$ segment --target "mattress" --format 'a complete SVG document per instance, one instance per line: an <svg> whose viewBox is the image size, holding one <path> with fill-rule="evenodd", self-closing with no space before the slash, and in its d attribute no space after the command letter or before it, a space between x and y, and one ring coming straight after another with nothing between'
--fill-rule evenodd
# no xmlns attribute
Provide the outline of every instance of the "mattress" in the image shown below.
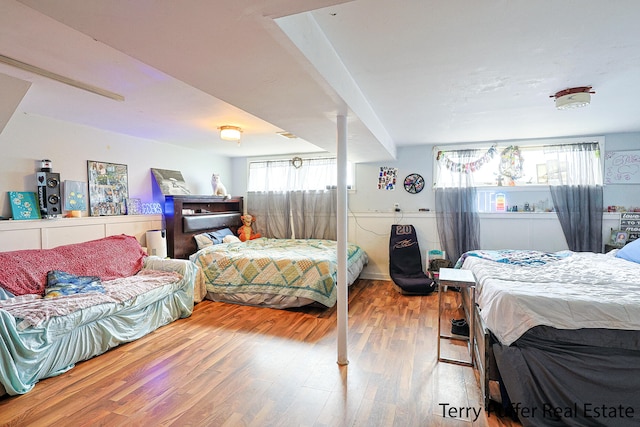
<svg viewBox="0 0 640 427"><path fill-rule="evenodd" d="M640 330L640 265L606 254L567 251L552 253L529 251L473 251L465 254L461 267L474 272L477 282L477 301L482 319L502 344L510 345L528 330L536 326L548 326L559 329L596 328L626 330Z"/></svg>
<svg viewBox="0 0 640 427"><path fill-rule="evenodd" d="M337 241L314 239L282 239L260 238L244 242L219 244L207 247L192 255L189 259L200 268L207 292L207 298L232 302L237 302L255 305L266 305L280 308L316 302L331 308L336 302L337 258ZM358 245L348 244L348 285L352 284L357 278L368 260L366 253ZM278 303L269 304L269 300Z"/></svg>

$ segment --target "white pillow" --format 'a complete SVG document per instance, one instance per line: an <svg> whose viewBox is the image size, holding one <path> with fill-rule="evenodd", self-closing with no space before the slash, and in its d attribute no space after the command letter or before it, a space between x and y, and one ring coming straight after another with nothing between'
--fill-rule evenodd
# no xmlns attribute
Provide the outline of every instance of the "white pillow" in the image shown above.
<svg viewBox="0 0 640 427"><path fill-rule="evenodd" d="M223 243L232 243L241 242L241 241L237 236L233 235L228 235L223 238Z"/></svg>

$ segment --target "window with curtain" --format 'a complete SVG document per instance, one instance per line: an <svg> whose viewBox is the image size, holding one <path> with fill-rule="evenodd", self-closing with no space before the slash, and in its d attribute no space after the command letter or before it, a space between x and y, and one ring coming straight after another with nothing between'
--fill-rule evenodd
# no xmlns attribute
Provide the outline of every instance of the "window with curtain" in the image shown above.
<svg viewBox="0 0 640 427"><path fill-rule="evenodd" d="M253 161L249 163L249 172L247 202L247 211L260 219L256 223L256 229L267 237L282 238L307 238L336 239L336 215L337 159L333 158L297 159L291 160L275 160Z"/></svg>
<svg viewBox="0 0 640 427"><path fill-rule="evenodd" d="M435 153L434 184L435 188L459 187L461 176L465 176L465 182L470 182L476 187L518 186L523 187L541 185L575 185L593 183L602 184L602 167L600 159L600 145L598 141L581 141L574 143L556 143L531 145L503 144L481 147L474 150L475 156L467 157L468 149L440 150ZM573 148L583 151L585 156L579 162L569 161L566 152ZM595 149L580 148L586 144L590 146L596 145Z"/></svg>
<svg viewBox="0 0 640 427"><path fill-rule="evenodd" d="M508 187L545 186L550 194L570 250L600 252L602 244L603 179L600 141L587 141L517 146L513 144L496 145L474 150L439 150L435 154L434 182L439 233L442 248L451 252L453 257L480 242L466 241L465 233L476 233L478 224L477 215L465 213L471 210L476 212L489 202L492 208L483 210L495 210L500 204L497 194L483 189L482 197L469 188L489 187L502 188Z"/></svg>
<svg viewBox="0 0 640 427"><path fill-rule="evenodd" d="M328 188L335 188L337 184L337 158L298 159L294 160L276 160L252 161L249 165L249 174L248 191L295 191L324 190Z"/></svg>

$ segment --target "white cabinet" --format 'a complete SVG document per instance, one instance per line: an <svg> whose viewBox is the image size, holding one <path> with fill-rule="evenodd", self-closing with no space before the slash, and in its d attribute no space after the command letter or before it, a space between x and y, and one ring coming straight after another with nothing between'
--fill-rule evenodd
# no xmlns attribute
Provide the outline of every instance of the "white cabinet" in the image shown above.
<svg viewBox="0 0 640 427"><path fill-rule="evenodd" d="M69 218L44 219L40 220L8 220L0 222L0 251L7 251L27 249L47 249L63 245L93 240L113 235L125 234L135 236L143 247L146 246L146 231L163 228L163 215L132 215L112 216Z"/></svg>

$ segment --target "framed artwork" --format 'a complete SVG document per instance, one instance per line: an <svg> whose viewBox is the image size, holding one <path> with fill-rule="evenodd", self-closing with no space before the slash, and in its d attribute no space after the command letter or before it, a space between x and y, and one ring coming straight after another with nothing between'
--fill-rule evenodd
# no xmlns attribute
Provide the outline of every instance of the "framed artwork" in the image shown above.
<svg viewBox="0 0 640 427"><path fill-rule="evenodd" d="M64 183L64 210L69 211L86 211L87 207L86 182L66 180Z"/></svg>
<svg viewBox="0 0 640 427"><path fill-rule="evenodd" d="M16 220L41 219L39 206L35 192L20 192L10 191L9 195L11 206L13 219Z"/></svg>
<svg viewBox="0 0 640 427"><path fill-rule="evenodd" d="M619 231L616 235L616 237L615 244L618 245L622 246L625 245L628 239L628 232L624 231Z"/></svg>
<svg viewBox="0 0 640 427"><path fill-rule="evenodd" d="M128 197L128 170L126 165L95 161L87 161L89 189L89 211L91 216L99 216L122 215L126 214L126 200Z"/></svg>
<svg viewBox="0 0 640 427"><path fill-rule="evenodd" d="M163 195L190 195L191 193L187 186L185 181L180 171L178 171L163 169L151 168L152 173L155 180Z"/></svg>
<svg viewBox="0 0 640 427"><path fill-rule="evenodd" d="M624 246L627 242L629 235L627 231L613 230L612 229L610 240L610 244L616 246Z"/></svg>
<svg viewBox="0 0 640 427"><path fill-rule="evenodd" d="M130 198L126 200L127 215L138 215L142 214L142 204L141 199L137 198Z"/></svg>

